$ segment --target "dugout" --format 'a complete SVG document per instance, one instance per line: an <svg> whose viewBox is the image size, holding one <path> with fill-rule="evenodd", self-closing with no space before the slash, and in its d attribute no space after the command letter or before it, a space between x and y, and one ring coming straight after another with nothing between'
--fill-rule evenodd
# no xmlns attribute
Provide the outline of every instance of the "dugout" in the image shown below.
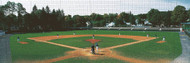
<svg viewBox="0 0 190 63"><path fill-rule="evenodd" d="M185 22L187 23L181 23L182 27L186 34L190 37L190 22Z"/></svg>
<svg viewBox="0 0 190 63"><path fill-rule="evenodd" d="M181 23L183 30L189 30L190 32L190 22L185 22L187 23Z"/></svg>

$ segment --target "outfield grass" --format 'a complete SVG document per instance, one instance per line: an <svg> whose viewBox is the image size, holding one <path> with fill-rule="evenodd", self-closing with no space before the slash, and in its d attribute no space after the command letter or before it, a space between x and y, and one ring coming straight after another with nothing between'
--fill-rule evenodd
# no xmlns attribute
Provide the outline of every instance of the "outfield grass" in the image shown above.
<svg viewBox="0 0 190 63"><path fill-rule="evenodd" d="M15 37L18 35L15 35L10 38L11 40L10 46L11 48L11 53L13 62L16 60L37 60L48 59L55 58L60 56L64 56L64 52L72 50L72 49L67 48L53 45L48 44L39 42L35 42L31 40L26 39L22 39L22 41L30 43L28 44L23 44L17 43L17 40L16 42ZM23 35L22 37L24 37Z"/></svg>
<svg viewBox="0 0 190 63"><path fill-rule="evenodd" d="M16 60L24 59L27 60L41 60L55 58L60 56L64 56L64 52L73 50L68 48L67 48L44 43L38 42L36 42L32 40L26 39L30 37L50 36L56 36L57 34L62 35L72 35L73 33L74 32L78 35L89 34L107 34L118 35L118 33L121 33L121 35L127 35L146 36L148 33L150 36L154 36L156 34L161 38L157 39L141 43L123 47L117 48L112 50L118 51L122 56L123 56L140 59L150 60L153 59L173 59L180 55L182 52L179 36L180 35L176 32L152 32L134 31L120 31L102 30L76 30L78 31L64 31L39 33L35 33L17 34L11 36L10 41L11 39L10 43L12 58L13 62ZM68 38L67 39L67 40L62 39L58 40L54 40L63 43L71 44L77 46L74 44L78 44L79 42L76 43L77 38L72 38L74 39ZM130 42L130 39L112 38L111 41L114 40L113 43L117 43L115 41L119 42L121 40L120 44L121 43L125 43L123 42L128 41ZM67 61L73 62L84 61L88 61L88 59L80 59L82 60L72 59L72 58L65 61ZM29 44L21 44L16 42L16 40L18 36L20 37L20 41L29 42ZM159 42L164 35L166 38L166 42L160 44L156 43L158 40ZM98 39L102 40L106 42L110 37L105 37L103 38L99 37ZM102 41L102 44L100 42L100 47L108 47L107 43L105 43L105 45L103 45L104 43ZM85 44L90 42L81 42L83 43L81 47L86 47L90 45ZM88 37L82 37L78 37L80 40L78 38L78 41L85 41L84 39ZM104 60L98 60L96 61L103 62L107 62ZM113 62L109 59L106 60L108 60L111 62ZM113 44L109 44L110 47ZM69 42L66 42L64 41L68 41ZM82 38L84 40L81 40ZM71 41L74 40L76 41ZM71 61L74 60L76 61ZM64 61L66 60L62 60ZM95 63L95 60L94 61Z"/></svg>
<svg viewBox="0 0 190 63"><path fill-rule="evenodd" d="M126 62L121 60L105 57L104 59L99 58L101 59L91 60L90 60L85 57L76 57L78 58L74 58L66 59L61 61L53 62L56 63L128 63L130 62Z"/></svg>
<svg viewBox="0 0 190 63"><path fill-rule="evenodd" d="M151 60L163 59L167 59L172 60L179 56L182 52L179 34L175 32L156 32L160 38L154 40L148 41L141 43L132 45L119 48L113 49L120 52L122 56L123 55L127 57L129 57L141 59L148 60L153 59ZM166 38L166 42L164 43L156 43L157 41L161 41L163 36L167 37ZM154 34L154 32L145 32L149 34Z"/></svg>
<svg viewBox="0 0 190 63"><path fill-rule="evenodd" d="M89 48L93 45L88 41L85 40L90 39L92 39L91 35L90 37L82 37L68 38L60 39L52 40L49 42L53 42L66 45L77 47L82 48ZM106 37L102 37L96 36L95 39L102 40L98 42L99 47L102 48L114 46L127 43L132 42L136 41L135 40L123 38L116 38Z"/></svg>

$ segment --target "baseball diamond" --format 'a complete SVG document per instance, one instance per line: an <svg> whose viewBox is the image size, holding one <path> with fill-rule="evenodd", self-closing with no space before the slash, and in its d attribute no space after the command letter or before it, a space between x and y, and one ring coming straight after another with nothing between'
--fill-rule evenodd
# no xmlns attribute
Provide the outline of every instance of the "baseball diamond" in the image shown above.
<svg viewBox="0 0 190 63"><path fill-rule="evenodd" d="M36 33L18 34L14 35L9 39L11 39L10 48L11 46L12 57L13 63L61 63L65 62L80 63L88 62L97 63L108 63L106 62L113 63L117 62L120 63L166 63L170 62L180 55L182 52L181 46L178 33L176 32L154 32L149 31L145 32L141 31L118 31L96 30L84 30L76 31L78 30L74 31L62 31L54 32ZM96 43L97 42L99 46L99 50L98 53L95 49L95 54L91 54L91 46ZM163 36L167 37L166 38L165 41L161 41ZM20 38L20 42L17 42L17 37L19 36ZM93 33L95 38L96 39L92 39ZM73 32L77 33L75 34L77 35L73 35ZM149 37L145 36L149 33ZM122 33L119 36L118 33ZM57 37L57 34L59 34L59 37ZM157 34L157 37L155 37L155 34Z"/></svg>
<svg viewBox="0 0 190 63"><path fill-rule="evenodd" d="M190 63L190 1L186 0L0 0L0 63Z"/></svg>

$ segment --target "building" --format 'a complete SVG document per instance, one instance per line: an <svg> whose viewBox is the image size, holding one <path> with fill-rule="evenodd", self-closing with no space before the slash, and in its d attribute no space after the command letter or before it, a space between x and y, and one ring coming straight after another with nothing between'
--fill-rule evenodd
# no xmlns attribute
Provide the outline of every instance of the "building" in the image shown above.
<svg viewBox="0 0 190 63"><path fill-rule="evenodd" d="M115 25L115 23L113 22L109 23L108 24L107 22L106 27L114 27Z"/></svg>
<svg viewBox="0 0 190 63"><path fill-rule="evenodd" d="M189 30L190 32L190 22L185 22L187 23L181 23L183 29L185 30Z"/></svg>

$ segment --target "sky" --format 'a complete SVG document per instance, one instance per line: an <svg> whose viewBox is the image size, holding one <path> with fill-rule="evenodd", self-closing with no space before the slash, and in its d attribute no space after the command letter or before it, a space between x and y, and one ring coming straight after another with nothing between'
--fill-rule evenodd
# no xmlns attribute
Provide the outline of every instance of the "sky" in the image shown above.
<svg viewBox="0 0 190 63"><path fill-rule="evenodd" d="M6 4L7 1L15 2L18 3L18 2L23 4L23 5L26 9L26 11L30 13L32 10L32 8L35 4L40 10L43 7L49 6L51 10L54 9L62 9L66 15L70 14L71 15L90 15L92 13L104 14L107 13L118 13L125 12L129 13L130 12L136 15L138 14L147 13L150 9L154 8L155 9L159 9L157 10L164 11L173 10L177 5L181 5L186 7L186 9L190 9L190 1L186 0L0 0L0 5L2 5Z"/></svg>

